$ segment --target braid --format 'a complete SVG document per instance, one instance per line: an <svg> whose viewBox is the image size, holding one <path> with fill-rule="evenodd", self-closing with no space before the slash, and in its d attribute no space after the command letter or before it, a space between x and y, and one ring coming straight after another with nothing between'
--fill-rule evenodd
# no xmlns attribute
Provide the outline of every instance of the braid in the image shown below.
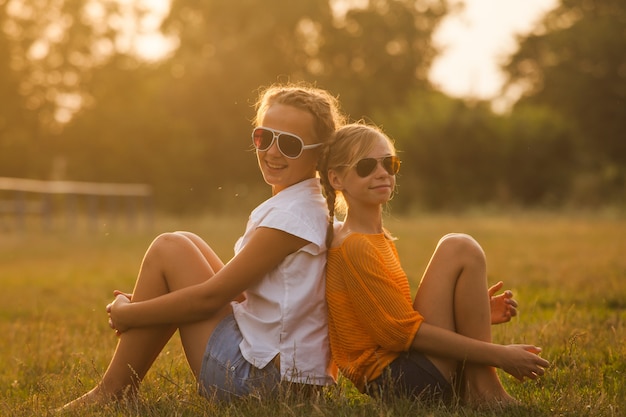
<svg viewBox="0 0 626 417"><path fill-rule="evenodd" d="M329 210L329 219L327 227L326 244L327 249L330 249L334 238L334 203L336 196L336 191L333 190L332 194L327 197Z"/></svg>
<svg viewBox="0 0 626 417"><path fill-rule="evenodd" d="M327 228L326 243L327 248L330 248L334 237L334 226L335 208L336 194L337 192L331 185L328 178L328 169L330 149L332 142L332 138L324 146L319 159L318 166L318 170L320 174L320 182L322 186L323 192L327 202L328 211L329 215Z"/></svg>

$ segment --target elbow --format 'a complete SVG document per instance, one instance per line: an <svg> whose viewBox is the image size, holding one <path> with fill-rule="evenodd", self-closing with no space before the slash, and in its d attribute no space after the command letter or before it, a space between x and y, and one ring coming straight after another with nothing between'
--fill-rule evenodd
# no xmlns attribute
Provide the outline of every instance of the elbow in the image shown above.
<svg viewBox="0 0 626 417"><path fill-rule="evenodd" d="M410 350L412 346L413 339L407 339L406 334L397 334L395 335L387 333L388 334L381 334L374 338L377 344L382 348L389 351L398 352L402 352Z"/></svg>
<svg viewBox="0 0 626 417"><path fill-rule="evenodd" d="M214 294L201 294L201 296L197 298L193 310L195 314L199 320L204 320L209 318L213 316L223 309L229 304L229 300L224 300Z"/></svg>

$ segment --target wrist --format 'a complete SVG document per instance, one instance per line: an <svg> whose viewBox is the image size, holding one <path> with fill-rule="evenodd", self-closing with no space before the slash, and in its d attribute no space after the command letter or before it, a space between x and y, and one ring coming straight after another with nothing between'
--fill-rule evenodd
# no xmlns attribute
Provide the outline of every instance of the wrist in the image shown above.
<svg viewBox="0 0 626 417"><path fill-rule="evenodd" d="M491 357L493 358L493 362L491 365L497 368L502 369L504 368L506 349L507 349L505 345L496 344L490 343L494 350L494 354Z"/></svg>
<svg viewBox="0 0 626 417"><path fill-rule="evenodd" d="M129 300L125 299L125 300L117 305L116 312L117 321L125 327L132 327L132 323L134 306L132 306Z"/></svg>

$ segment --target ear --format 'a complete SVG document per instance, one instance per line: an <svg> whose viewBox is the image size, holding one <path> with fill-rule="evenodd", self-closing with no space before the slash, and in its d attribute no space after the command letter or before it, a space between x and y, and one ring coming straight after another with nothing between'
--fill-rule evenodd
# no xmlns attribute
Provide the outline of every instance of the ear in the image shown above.
<svg viewBox="0 0 626 417"><path fill-rule="evenodd" d="M342 179L338 172L337 171L333 169L329 169L328 172L328 179L330 184L334 189L338 191L342 191L344 187L343 186Z"/></svg>

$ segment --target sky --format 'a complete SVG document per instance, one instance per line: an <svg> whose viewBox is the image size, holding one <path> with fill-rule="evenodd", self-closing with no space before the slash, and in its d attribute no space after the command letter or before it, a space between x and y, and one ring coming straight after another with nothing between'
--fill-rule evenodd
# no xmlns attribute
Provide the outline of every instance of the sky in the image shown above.
<svg viewBox="0 0 626 417"><path fill-rule="evenodd" d="M498 96L504 79L499 69L499 61L516 50L515 35L529 33L545 13L557 6L557 0L464 0L465 6L463 12L445 18L434 37L436 43L444 51L433 64L430 74L431 81L441 90L452 96L485 99L493 99Z"/></svg>
<svg viewBox="0 0 626 417"><path fill-rule="evenodd" d="M430 74L430 79L437 88L454 97L494 100L498 98L504 78L499 69L499 60L515 51L515 35L529 33L545 13L556 7L559 0L450 0L454 3L465 3L464 9L459 13L446 17L435 34L434 41L442 50L442 54L434 61ZM168 12L169 0L141 0L140 2L153 10L155 14L152 20L144 22L149 32L156 32L163 16ZM162 39L152 34L134 39L149 58L152 53L162 53L164 47ZM356 4L364 0L336 0L340 3L344 2Z"/></svg>

